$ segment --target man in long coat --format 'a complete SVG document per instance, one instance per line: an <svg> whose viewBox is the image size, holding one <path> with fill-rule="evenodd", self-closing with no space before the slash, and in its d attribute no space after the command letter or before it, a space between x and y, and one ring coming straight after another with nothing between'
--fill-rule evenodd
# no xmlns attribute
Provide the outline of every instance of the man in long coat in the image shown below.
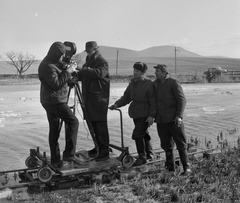
<svg viewBox="0 0 240 203"><path fill-rule="evenodd" d="M86 61L83 67L79 67L80 71L78 74L79 80L83 81L82 82L82 92L85 104L85 108L87 116L91 123L93 128L96 139L97 144L99 151L98 155L96 158L97 152L96 147L89 151L88 150L89 157L95 157L95 161L101 161L105 160L109 158L109 135L107 123L107 115L109 102L110 86L110 80L108 67L108 63L101 55L99 51L97 43L95 41L91 41L86 43L86 48L85 50L87 54Z"/></svg>

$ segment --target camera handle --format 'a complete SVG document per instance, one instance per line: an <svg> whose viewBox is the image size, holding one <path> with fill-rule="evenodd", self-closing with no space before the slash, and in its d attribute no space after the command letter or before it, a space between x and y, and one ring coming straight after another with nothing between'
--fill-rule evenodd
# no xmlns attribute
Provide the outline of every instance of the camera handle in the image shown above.
<svg viewBox="0 0 240 203"><path fill-rule="evenodd" d="M75 115L76 109L75 111L77 104L77 98L79 102L81 107L90 133L96 149L97 151L97 156L99 153L99 148L97 144L96 135L95 135L91 121L89 119L88 114L86 110L85 105L84 98L83 98L79 83L78 82L74 82L69 84L69 88L67 102L68 104L70 95L72 89L74 89L74 102L73 106L70 107ZM59 133L60 133L63 123L62 119L59 126Z"/></svg>

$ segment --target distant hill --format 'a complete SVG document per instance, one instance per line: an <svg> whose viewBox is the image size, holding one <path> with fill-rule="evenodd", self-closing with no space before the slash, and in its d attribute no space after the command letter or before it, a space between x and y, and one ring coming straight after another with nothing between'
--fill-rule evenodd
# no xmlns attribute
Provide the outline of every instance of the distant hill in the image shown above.
<svg viewBox="0 0 240 203"><path fill-rule="evenodd" d="M129 75L133 74L133 64L138 61L145 62L148 66L147 75L154 75L155 68L153 68L156 64L161 63L166 64L168 66L170 74L179 74L190 75L203 74L207 69L216 67L220 67L224 69L233 70L240 70L240 58L231 58L215 56L216 57L208 57L202 56L184 49L180 47L177 47L176 58L175 57L175 46L157 46L148 48L140 51L136 51L128 49L116 47L100 46L100 51L109 64L109 71L111 75ZM0 74L16 74L16 69L13 67L8 65L4 62L0 62ZM86 54L84 51L73 56L73 60L77 62L81 66L85 61ZM32 74L37 73L37 69L39 65L40 61L36 61L25 74ZM117 52L118 54L118 61L117 58Z"/></svg>
<svg viewBox="0 0 240 203"><path fill-rule="evenodd" d="M180 47L177 47L176 60L175 59L175 46L157 46L148 48L140 51L136 51L128 49L116 47L100 46L99 48L102 55L109 62L109 66L110 74L118 74L122 75L127 74L127 75L132 74L133 69L132 68L134 63L138 61L144 62L148 65L149 69L147 74L154 74L154 70L152 67L158 63L162 63L166 64L169 68L170 73L187 74L201 74L209 68L218 67L222 67L223 69L236 70L240 70L240 59L236 59L220 57L207 57L191 52ZM75 55L73 59L81 65L85 62L86 52L82 52ZM118 64L117 61L117 54L118 56Z"/></svg>
<svg viewBox="0 0 240 203"><path fill-rule="evenodd" d="M119 59L128 58L132 58L145 57L143 58L150 57L175 57L175 47L173 46L157 46L148 48L140 51L136 51L128 49L116 47L100 46L99 49L101 53L104 57L108 59L112 59L117 58L117 51ZM186 50L180 47L177 47L177 57L204 57L202 56L197 54ZM74 59L78 61L84 60L86 56L86 52L82 52L75 55Z"/></svg>
<svg viewBox="0 0 240 203"><path fill-rule="evenodd" d="M156 46L140 51L139 50L139 54L142 56L140 57L175 57L175 47L173 46ZM180 47L176 47L177 52L176 53L177 57L204 57L202 56L197 54L186 50Z"/></svg>

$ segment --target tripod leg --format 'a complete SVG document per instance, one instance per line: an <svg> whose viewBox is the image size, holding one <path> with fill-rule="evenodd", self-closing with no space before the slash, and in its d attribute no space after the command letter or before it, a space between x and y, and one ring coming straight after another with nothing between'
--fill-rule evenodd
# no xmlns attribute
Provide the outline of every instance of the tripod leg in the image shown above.
<svg viewBox="0 0 240 203"><path fill-rule="evenodd" d="M91 135L93 141L96 149L97 150L97 154L99 154L99 148L97 144L97 140L96 137L91 121L90 121L87 113L85 107L85 105L81 90L80 89L79 83L75 83L74 87L75 87L76 94L80 104L85 117L86 122L88 126L89 131Z"/></svg>
<svg viewBox="0 0 240 203"><path fill-rule="evenodd" d="M71 93L71 88L72 90L73 86L69 86L69 89L67 99L67 104L69 102L69 98ZM60 135L60 133L62 128L63 122L63 120L61 120L59 124L59 126L58 131ZM73 113L75 114L75 110ZM71 106L70 108L72 108ZM74 109L75 109L75 108L74 107Z"/></svg>

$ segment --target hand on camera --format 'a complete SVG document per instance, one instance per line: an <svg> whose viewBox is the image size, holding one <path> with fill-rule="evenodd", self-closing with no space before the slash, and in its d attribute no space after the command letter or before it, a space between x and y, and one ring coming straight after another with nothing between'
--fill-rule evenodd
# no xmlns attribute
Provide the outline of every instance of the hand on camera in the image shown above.
<svg viewBox="0 0 240 203"><path fill-rule="evenodd" d="M76 69L76 70L80 71L89 70L91 68L89 67L84 67L86 66L82 67L78 65Z"/></svg>
<svg viewBox="0 0 240 203"><path fill-rule="evenodd" d="M78 82L78 78L77 77L73 77L69 79L68 82L68 83L73 84L77 83Z"/></svg>
<svg viewBox="0 0 240 203"><path fill-rule="evenodd" d="M68 65L66 69L66 71L70 73L70 74L74 72L73 68L69 65Z"/></svg>
<svg viewBox="0 0 240 203"><path fill-rule="evenodd" d="M73 62L69 65L72 67L73 71L76 71L77 67L77 63L75 62Z"/></svg>
<svg viewBox="0 0 240 203"><path fill-rule="evenodd" d="M67 66L66 71L69 71L67 72L72 73L76 71L77 67L77 63L75 62L73 62L68 65Z"/></svg>
<svg viewBox="0 0 240 203"><path fill-rule="evenodd" d="M117 109L117 105L115 104L112 105L108 108L111 110L116 110Z"/></svg>
<svg viewBox="0 0 240 203"><path fill-rule="evenodd" d="M90 70L90 67L82 67L82 70Z"/></svg>

